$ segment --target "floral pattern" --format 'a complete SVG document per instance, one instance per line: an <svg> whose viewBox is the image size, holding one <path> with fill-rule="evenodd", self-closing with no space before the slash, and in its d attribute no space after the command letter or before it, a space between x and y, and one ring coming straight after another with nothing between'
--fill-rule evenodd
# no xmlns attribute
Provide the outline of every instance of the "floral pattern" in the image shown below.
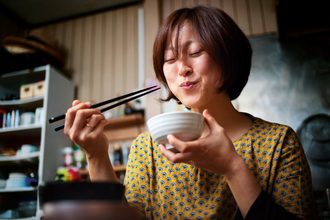
<svg viewBox="0 0 330 220"><path fill-rule="evenodd" d="M132 206L136 206L147 219L233 219L237 211L237 205L223 175L209 172L188 164L180 163L173 163L162 155L156 143L152 141L149 133L142 133L132 144L124 183L126 187L126 199ZM234 142L235 149L244 160L250 171L254 174L264 191L272 195L276 202L295 215L308 220L312 205L311 177L309 167L302 147L295 132L289 126L268 122L254 117L252 127L238 140Z"/></svg>

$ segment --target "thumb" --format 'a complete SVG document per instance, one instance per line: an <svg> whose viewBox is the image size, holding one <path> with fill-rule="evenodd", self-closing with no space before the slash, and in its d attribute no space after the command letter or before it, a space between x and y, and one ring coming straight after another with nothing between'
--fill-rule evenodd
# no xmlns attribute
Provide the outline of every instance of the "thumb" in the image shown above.
<svg viewBox="0 0 330 220"><path fill-rule="evenodd" d="M216 120L215 120L213 116L212 117L206 108L203 112L203 117L204 115L205 120L211 131L217 126L218 126L218 124Z"/></svg>

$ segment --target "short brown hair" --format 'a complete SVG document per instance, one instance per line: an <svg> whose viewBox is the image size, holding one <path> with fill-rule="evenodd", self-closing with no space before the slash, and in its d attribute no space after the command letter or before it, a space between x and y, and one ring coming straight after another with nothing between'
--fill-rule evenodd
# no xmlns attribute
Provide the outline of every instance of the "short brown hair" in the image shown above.
<svg viewBox="0 0 330 220"><path fill-rule="evenodd" d="M174 31L182 26L186 21L189 22L199 35L202 45L205 50L220 66L222 75L222 85L219 89L219 91L226 91L231 100L237 99L247 82L250 73L252 52L251 46L246 36L232 19L223 11L217 8L205 6L197 6L192 8L183 8L175 11L169 15L159 30L154 43L153 50L153 64L157 79L165 86L169 93L169 94L165 101L167 101L173 98L177 101L179 101L169 89L163 72L164 54L169 38Z"/></svg>

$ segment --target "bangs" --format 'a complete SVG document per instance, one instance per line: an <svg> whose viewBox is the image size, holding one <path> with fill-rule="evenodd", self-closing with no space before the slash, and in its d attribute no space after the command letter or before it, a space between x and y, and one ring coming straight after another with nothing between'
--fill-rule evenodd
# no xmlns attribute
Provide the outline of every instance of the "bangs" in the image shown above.
<svg viewBox="0 0 330 220"><path fill-rule="evenodd" d="M165 43L166 47L169 47L177 57L178 53L179 54L178 48L179 50L178 41L178 40L180 36L180 31L179 31L185 23L191 23L191 18L193 15L189 10L181 9L184 12L180 13L179 13L171 19L169 17L168 30L164 32L167 33L166 36L164 36L165 41L162 43ZM173 36L174 32L175 34L174 39Z"/></svg>

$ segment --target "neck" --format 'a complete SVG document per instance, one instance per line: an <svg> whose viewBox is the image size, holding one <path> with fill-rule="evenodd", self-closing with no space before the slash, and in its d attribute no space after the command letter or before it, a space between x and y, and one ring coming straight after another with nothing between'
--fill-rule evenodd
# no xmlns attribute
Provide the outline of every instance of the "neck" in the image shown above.
<svg viewBox="0 0 330 220"><path fill-rule="evenodd" d="M234 141L240 138L251 126L252 122L250 118L244 114L236 110L232 104L228 96L223 94L219 94L220 98L216 101L210 102L210 104L200 108L192 109L192 111L203 112L204 109L208 109L209 113L213 116L220 126L224 128L227 134L232 141Z"/></svg>

